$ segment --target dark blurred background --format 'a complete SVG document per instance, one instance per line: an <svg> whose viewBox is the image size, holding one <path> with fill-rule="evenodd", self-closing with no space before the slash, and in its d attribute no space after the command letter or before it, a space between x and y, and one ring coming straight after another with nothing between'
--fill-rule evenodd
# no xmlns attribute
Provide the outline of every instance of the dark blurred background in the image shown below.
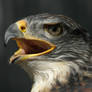
<svg viewBox="0 0 92 92"><path fill-rule="evenodd" d="M0 0L0 92L30 92L31 84L31 83L27 75L21 68L16 65L9 65L8 62L9 57L10 57L16 48L14 42L9 42L9 43L6 49L3 44L4 36L5 31L9 25L18 20L24 17L35 14L42 13L62 14L70 17L80 24L90 32L91 35L92 33L91 29L92 27L92 0Z"/></svg>

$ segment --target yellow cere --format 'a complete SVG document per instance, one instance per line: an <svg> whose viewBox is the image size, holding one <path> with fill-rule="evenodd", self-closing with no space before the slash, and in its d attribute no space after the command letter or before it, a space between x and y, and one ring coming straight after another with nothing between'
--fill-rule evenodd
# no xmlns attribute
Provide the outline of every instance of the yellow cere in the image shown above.
<svg viewBox="0 0 92 92"><path fill-rule="evenodd" d="M18 27L21 32L26 32L26 30L27 24L25 20L21 20L17 22L16 23Z"/></svg>

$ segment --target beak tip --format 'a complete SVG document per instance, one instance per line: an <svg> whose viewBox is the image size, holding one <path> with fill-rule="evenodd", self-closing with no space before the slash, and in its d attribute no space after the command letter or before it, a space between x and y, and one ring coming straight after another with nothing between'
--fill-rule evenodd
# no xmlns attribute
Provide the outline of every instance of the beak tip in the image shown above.
<svg viewBox="0 0 92 92"><path fill-rule="evenodd" d="M17 62L20 57L15 57L17 58L11 59L9 60L9 64L13 64Z"/></svg>

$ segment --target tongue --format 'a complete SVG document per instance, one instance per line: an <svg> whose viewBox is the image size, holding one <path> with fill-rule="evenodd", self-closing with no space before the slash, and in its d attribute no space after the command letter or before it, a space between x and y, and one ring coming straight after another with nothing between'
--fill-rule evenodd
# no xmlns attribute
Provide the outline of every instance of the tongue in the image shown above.
<svg viewBox="0 0 92 92"><path fill-rule="evenodd" d="M25 54L31 54L40 53L45 51L49 49L50 48L49 44L47 44L44 42L43 42L36 40L28 40L22 39L18 39L17 42L18 47L19 47L24 50Z"/></svg>

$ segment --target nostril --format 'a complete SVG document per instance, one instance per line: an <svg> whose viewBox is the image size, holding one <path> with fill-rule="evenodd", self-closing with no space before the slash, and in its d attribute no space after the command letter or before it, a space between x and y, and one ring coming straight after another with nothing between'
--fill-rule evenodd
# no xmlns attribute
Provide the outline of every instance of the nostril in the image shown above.
<svg viewBox="0 0 92 92"><path fill-rule="evenodd" d="M21 26L21 30L24 30L27 29L23 26Z"/></svg>

